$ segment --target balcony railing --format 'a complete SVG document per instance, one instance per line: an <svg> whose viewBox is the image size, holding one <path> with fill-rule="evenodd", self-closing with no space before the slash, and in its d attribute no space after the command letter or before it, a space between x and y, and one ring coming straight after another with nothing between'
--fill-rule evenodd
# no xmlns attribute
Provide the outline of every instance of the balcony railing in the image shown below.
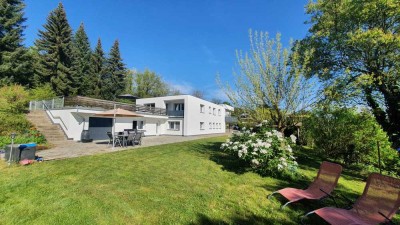
<svg viewBox="0 0 400 225"><path fill-rule="evenodd" d="M60 101L54 100L46 100L47 107L51 105L50 109L69 107L78 107L76 106L95 108L110 109L114 109L114 103L116 108L120 108L135 112L146 114L161 115L167 116L166 109L147 106L133 104L129 104L98 99L86 97L78 96L73 97L68 97L62 98L62 103L56 104ZM30 109L33 110L45 108L43 106L43 101L32 101L30 104Z"/></svg>
<svg viewBox="0 0 400 225"><path fill-rule="evenodd" d="M169 110L168 112L167 110L167 115L170 117L184 117L184 111L179 111Z"/></svg>

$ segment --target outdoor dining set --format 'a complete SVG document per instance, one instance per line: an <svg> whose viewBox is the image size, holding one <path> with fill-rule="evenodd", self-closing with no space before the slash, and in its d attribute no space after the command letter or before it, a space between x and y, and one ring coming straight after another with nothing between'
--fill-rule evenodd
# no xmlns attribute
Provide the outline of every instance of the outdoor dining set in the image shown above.
<svg viewBox="0 0 400 225"><path fill-rule="evenodd" d="M107 132L107 137L108 135L109 139L108 145L123 147L128 147L129 145L133 146L137 145L141 145L142 138L144 135L144 131L141 131L133 129L125 129L124 131L120 132L115 132L113 137L112 132Z"/></svg>

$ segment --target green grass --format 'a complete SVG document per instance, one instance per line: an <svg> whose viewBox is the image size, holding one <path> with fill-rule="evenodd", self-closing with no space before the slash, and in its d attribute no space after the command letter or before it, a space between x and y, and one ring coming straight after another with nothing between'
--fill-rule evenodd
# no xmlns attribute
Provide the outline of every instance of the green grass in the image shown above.
<svg viewBox="0 0 400 225"><path fill-rule="evenodd" d="M265 199L273 191L286 186L303 187L315 176L320 162L304 153L298 155L301 163L300 177L294 182L264 177L248 171L230 157L218 151L223 138L211 138L201 140L129 150L121 152L57 161L52 161L26 166L13 166L8 168L4 162L0 162L0 224L298 224L298 216L324 204L304 202L292 205L283 210L278 209L283 202L281 198ZM358 196L364 187L364 182L350 174L344 174L340 181L339 191L349 196ZM332 204L328 200L325 204Z"/></svg>

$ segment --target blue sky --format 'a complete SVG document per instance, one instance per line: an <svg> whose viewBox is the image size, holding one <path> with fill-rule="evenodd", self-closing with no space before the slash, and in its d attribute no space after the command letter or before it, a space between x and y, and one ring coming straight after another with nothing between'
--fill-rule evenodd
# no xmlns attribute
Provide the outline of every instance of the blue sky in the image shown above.
<svg viewBox="0 0 400 225"><path fill-rule="evenodd" d="M162 76L164 80L188 95L194 89L203 90L207 98L224 98L223 93L219 89L215 81L217 72L221 75L222 80L232 80L232 72L235 67L235 50L247 50L249 45L248 36L249 29L269 32L272 37L278 32L282 33L282 40L284 44L289 43L290 38L299 39L305 36L308 26L304 23L308 18L304 10L307 0L181 0L168 1L160 0L143 0L139 1L131 0L63 0L62 2L66 10L69 23L75 31L83 21L93 49L98 38L102 39L104 51L108 52L115 39L120 40L120 48L123 59L128 68L141 71L147 68ZM42 29L47 17L50 11L57 7L59 0L26 0L25 14L27 18L25 34L25 45L31 46L37 37L38 29Z"/></svg>

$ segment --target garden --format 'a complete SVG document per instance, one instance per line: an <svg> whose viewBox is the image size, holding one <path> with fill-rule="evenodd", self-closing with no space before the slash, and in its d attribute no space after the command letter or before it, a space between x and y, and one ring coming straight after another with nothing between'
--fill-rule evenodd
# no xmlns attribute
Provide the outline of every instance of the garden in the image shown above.
<svg viewBox="0 0 400 225"><path fill-rule="evenodd" d="M298 224L300 215L317 208L334 204L329 200L323 202L303 201L281 210L280 207L283 201L279 197L268 200L267 195L283 187L291 187L304 188L315 177L322 160L317 152L307 149L293 149L293 155L298 163L297 170L298 175L292 179L266 177L253 172L251 167L220 149L227 136L144 148L114 153L57 161L38 163L27 167L15 166L6 169L6 163L0 163L2 174L0 178L1 195L0 224ZM366 176L362 175L357 171L345 168L334 194L339 193L353 199L359 196L364 188ZM345 205L345 201L340 201L339 205Z"/></svg>

